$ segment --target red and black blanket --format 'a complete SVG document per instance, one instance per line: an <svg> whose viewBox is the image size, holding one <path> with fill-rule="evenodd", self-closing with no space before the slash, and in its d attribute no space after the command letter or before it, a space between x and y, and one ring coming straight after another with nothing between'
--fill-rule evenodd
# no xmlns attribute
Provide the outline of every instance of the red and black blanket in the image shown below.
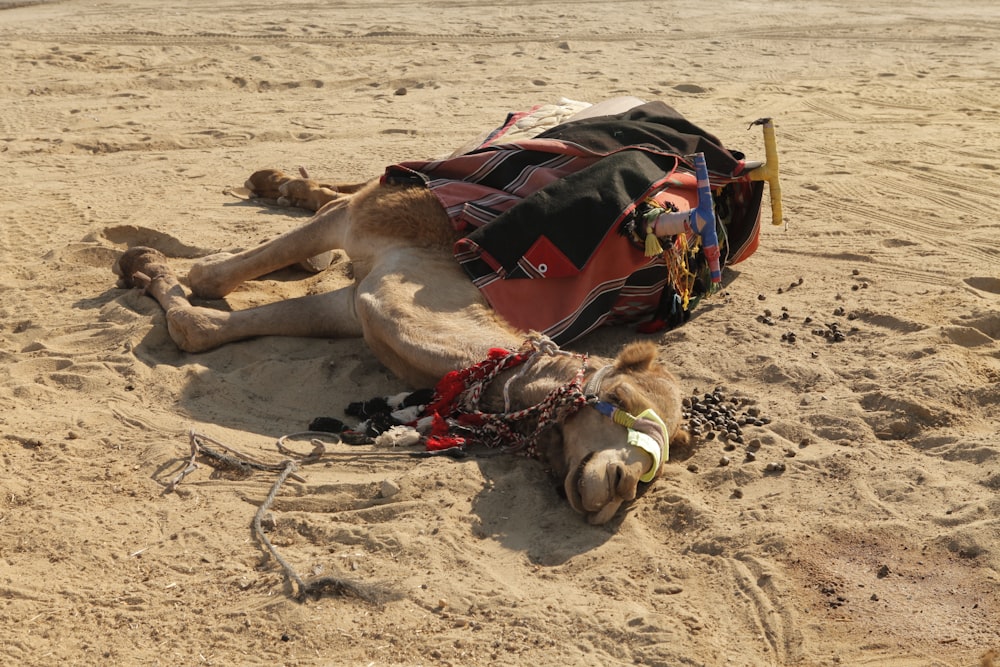
<svg viewBox="0 0 1000 667"><path fill-rule="evenodd" d="M680 300L668 253L647 257L636 222L654 197L659 204L686 211L698 204L692 165L687 156L700 152L706 157L715 199L720 250L725 264L731 264L753 253L757 242L762 183L747 180L743 154L724 148L720 141L662 102L650 102L618 115L594 117L563 123L531 139L482 147L465 154L439 161L409 162L387 167L383 182L423 184L435 193L457 229L467 233L455 246L455 256L497 312L519 329L541 331L563 345L599 326L654 318L670 327L686 320L695 304L712 286L700 276L700 256L694 252L692 270L696 282L693 300Z"/></svg>

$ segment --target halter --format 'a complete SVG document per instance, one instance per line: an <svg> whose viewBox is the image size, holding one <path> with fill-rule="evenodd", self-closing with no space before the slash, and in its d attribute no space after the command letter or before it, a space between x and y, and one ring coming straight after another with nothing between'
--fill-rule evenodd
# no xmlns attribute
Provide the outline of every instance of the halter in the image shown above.
<svg viewBox="0 0 1000 667"><path fill-rule="evenodd" d="M592 406L603 415L610 418L615 423L628 429L627 444L637 447L648 453L652 459L651 467L639 479L643 482L649 482L654 479L663 460L669 458L669 444L668 431L665 423L650 407L636 416L606 401L597 400L601 385L612 369L612 365L608 364L599 369L587 382L585 393L594 399Z"/></svg>

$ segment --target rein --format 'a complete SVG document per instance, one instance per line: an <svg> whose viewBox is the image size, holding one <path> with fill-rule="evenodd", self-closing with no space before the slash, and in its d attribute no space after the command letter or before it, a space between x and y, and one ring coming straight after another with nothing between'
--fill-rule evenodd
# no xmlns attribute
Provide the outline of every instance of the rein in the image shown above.
<svg viewBox="0 0 1000 667"><path fill-rule="evenodd" d="M533 457L538 457L537 440L541 432L550 425L560 423L586 405L596 403L596 396L587 394L583 385L588 365L588 355L565 352L545 336L531 336L518 352L494 347L489 351L487 359L466 369L450 372L437 384L433 401L427 405L424 415L433 419L431 433L427 440L427 448L432 451L463 445L466 439L449 434L464 432L491 447L503 447L508 451L519 451ZM515 411L510 411L510 389L513 382L524 375L542 356L570 356L580 359L580 366L572 379L553 390L537 404ZM483 392L501 372L522 365L521 369L505 382L503 390L504 412L484 412L479 408ZM519 428L526 423L534 423L531 429Z"/></svg>

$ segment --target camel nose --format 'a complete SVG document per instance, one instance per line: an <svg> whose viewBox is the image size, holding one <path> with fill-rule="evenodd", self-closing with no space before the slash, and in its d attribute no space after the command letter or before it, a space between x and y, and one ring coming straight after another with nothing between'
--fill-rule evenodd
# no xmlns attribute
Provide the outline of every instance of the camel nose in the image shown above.
<svg viewBox="0 0 1000 667"><path fill-rule="evenodd" d="M623 500L629 501L635 498L637 490L637 483L628 472L627 468L622 461L610 462L607 470L608 478L611 482L611 486L615 491L614 495Z"/></svg>

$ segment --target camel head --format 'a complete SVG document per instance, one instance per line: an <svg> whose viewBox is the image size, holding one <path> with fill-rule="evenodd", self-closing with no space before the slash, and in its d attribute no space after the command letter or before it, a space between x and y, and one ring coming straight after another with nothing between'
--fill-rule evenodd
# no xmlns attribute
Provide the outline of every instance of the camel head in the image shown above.
<svg viewBox="0 0 1000 667"><path fill-rule="evenodd" d="M561 479L568 501L575 510L585 515L589 523L597 525L608 522L623 504L636 498L640 482L649 482L660 474L670 446L687 445L687 435L681 428L681 395L677 379L656 360L657 347L651 343L634 343L625 347L618 356L605 367L598 370L588 383L587 392L595 394L601 402L594 406L587 406L570 416L558 429L562 446L558 456L548 447L547 457L556 477Z"/></svg>

